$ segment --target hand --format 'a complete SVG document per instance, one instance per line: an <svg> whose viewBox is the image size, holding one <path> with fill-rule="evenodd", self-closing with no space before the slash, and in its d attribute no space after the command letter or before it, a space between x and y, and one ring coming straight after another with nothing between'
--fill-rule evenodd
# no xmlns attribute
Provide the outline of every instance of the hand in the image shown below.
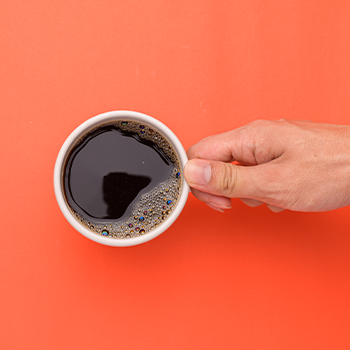
<svg viewBox="0 0 350 350"><path fill-rule="evenodd" d="M231 198L239 198L246 204L253 207L266 203L272 211L277 212L287 209L295 211L312 212L328 211L350 205L350 127L346 126L313 123L308 121L291 121L283 120L273 121L259 120L237 129L203 139L188 150L189 162L185 165L184 176L192 191L193 195L213 208L220 211L231 208Z"/></svg>

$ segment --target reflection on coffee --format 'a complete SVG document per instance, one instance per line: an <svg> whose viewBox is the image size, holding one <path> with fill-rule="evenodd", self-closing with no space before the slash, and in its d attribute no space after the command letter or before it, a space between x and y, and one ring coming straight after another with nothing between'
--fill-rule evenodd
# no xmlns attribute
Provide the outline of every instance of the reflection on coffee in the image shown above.
<svg viewBox="0 0 350 350"><path fill-rule="evenodd" d="M182 184L181 168L179 158L174 148L164 136L150 126L136 121L126 120L120 120L102 124L85 133L75 144L69 154L64 167L63 182L66 200L70 210L80 223L97 234L117 239L136 237L149 232L166 220L175 207L181 192Z"/></svg>

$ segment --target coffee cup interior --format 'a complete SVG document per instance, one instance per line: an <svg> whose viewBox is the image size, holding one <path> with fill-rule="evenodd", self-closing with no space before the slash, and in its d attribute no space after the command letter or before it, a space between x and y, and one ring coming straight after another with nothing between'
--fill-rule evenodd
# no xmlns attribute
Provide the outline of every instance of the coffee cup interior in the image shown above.
<svg viewBox="0 0 350 350"><path fill-rule="evenodd" d="M73 131L62 146L56 161L54 173L54 185L56 198L63 215L76 230L93 241L110 246L129 246L144 243L158 236L170 227L182 211L187 199L189 188L184 179L182 170L187 161L187 155L179 140L171 130L158 120L142 113L130 111L114 111L101 114L86 121Z"/></svg>

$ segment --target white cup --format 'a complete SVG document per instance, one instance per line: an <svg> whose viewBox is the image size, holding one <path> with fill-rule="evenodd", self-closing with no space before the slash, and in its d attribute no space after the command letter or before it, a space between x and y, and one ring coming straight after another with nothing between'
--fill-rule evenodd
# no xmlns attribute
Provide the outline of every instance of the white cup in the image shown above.
<svg viewBox="0 0 350 350"><path fill-rule="evenodd" d="M186 202L189 191L189 187L183 178L181 192L177 204L167 219L158 226L146 234L136 237L121 239L114 238L97 234L91 231L81 224L70 211L64 194L63 177L64 166L68 155L73 146L79 138L83 136L86 132L99 125L107 122L121 120L133 120L147 124L167 138L170 143L175 149L180 160L182 173L184 166L188 160L185 150L177 137L169 128L159 121L145 114L132 111L112 111L95 116L89 119L76 128L68 137L61 148L56 161L54 172L54 188L57 201L60 208L63 214L70 224L79 232L86 237L98 243L110 246L131 246L140 244L151 240L158 236L171 226L181 212Z"/></svg>

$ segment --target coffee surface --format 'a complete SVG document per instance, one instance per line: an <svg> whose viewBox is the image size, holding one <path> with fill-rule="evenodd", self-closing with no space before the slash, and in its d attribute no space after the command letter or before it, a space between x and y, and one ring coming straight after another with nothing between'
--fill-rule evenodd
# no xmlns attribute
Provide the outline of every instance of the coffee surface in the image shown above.
<svg viewBox="0 0 350 350"><path fill-rule="evenodd" d="M64 187L66 200L72 212L81 223L96 233L115 238L127 238L146 233L153 229L166 219L176 204L179 194L181 183L180 167L178 158L173 148L164 136L147 125L132 121L117 121L101 125L88 132L78 141L69 154L64 170Z"/></svg>

